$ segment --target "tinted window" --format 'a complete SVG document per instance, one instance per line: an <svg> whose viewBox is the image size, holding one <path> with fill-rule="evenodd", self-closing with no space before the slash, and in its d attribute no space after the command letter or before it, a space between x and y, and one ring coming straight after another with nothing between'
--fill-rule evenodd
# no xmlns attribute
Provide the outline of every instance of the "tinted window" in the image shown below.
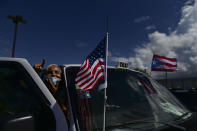
<svg viewBox="0 0 197 131"><path fill-rule="evenodd" d="M55 121L52 113L49 107L49 102L48 102L32 79L25 69L19 63L11 62L0 62L0 120L2 121L8 117L23 114L29 114L33 116L34 117L35 129L38 131L54 131L55 129Z"/></svg>

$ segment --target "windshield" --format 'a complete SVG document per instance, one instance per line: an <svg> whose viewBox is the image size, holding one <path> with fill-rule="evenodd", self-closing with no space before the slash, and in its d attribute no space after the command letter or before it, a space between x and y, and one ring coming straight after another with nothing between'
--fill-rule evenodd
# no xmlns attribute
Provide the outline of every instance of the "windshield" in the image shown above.
<svg viewBox="0 0 197 131"><path fill-rule="evenodd" d="M152 79L147 77L143 74L126 69L118 69L112 68L108 70L108 83L107 92L106 115L106 130L114 130L118 128L125 130L144 130L151 129L159 127L164 125L157 123L151 123L141 122L137 124L128 124L129 122L136 121L142 121L165 122L171 122L178 119L185 119L190 116L184 114L188 112L188 111L168 90L162 86ZM71 99L75 99L75 102L73 104L74 108L77 108L78 116L82 128L88 128L93 130L102 129L103 116L104 94L102 90L100 91L98 87L88 92L83 92L75 89L74 79L77 72L79 68L75 67L69 67L66 71L68 87L70 91L72 91ZM184 117L180 116L184 115Z"/></svg>

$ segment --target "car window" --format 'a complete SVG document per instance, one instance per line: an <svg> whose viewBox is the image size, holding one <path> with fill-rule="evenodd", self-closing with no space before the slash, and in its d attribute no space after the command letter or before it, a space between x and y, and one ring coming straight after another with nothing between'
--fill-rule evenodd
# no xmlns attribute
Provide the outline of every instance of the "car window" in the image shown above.
<svg viewBox="0 0 197 131"><path fill-rule="evenodd" d="M48 101L44 97L39 89L33 80L27 72L23 67L23 66L16 62L0 62L0 120L2 120L8 118L8 117L23 114L29 114L33 116L35 120L35 129L38 131L50 131L55 130L55 120L52 112L49 107L48 105L47 107Z"/></svg>

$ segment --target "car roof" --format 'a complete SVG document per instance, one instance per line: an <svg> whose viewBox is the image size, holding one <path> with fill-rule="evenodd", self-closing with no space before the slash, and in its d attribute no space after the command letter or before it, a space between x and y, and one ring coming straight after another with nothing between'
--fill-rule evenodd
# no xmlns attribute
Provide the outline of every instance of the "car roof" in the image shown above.
<svg viewBox="0 0 197 131"><path fill-rule="evenodd" d="M112 66L108 66L108 68L115 69L123 69L132 71L138 73L144 74L144 73L134 70L130 69L130 68L116 67ZM82 65L80 64L63 64L62 66L66 68L69 67L80 67Z"/></svg>
<svg viewBox="0 0 197 131"><path fill-rule="evenodd" d="M24 58L19 58L5 57L0 57L0 60L3 61L28 61Z"/></svg>

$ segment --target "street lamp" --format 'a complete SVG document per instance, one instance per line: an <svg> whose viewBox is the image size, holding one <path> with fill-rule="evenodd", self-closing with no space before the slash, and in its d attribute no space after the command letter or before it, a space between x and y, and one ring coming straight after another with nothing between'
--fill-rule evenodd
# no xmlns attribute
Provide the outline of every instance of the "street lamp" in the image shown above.
<svg viewBox="0 0 197 131"><path fill-rule="evenodd" d="M15 29L14 38L12 52L12 56L10 57L14 57L15 53L16 39L17 31L18 27L18 23L20 22L26 24L27 23L26 20L22 19L22 16L16 15L17 16L8 15L8 18L12 20L13 22L14 24L15 22Z"/></svg>

